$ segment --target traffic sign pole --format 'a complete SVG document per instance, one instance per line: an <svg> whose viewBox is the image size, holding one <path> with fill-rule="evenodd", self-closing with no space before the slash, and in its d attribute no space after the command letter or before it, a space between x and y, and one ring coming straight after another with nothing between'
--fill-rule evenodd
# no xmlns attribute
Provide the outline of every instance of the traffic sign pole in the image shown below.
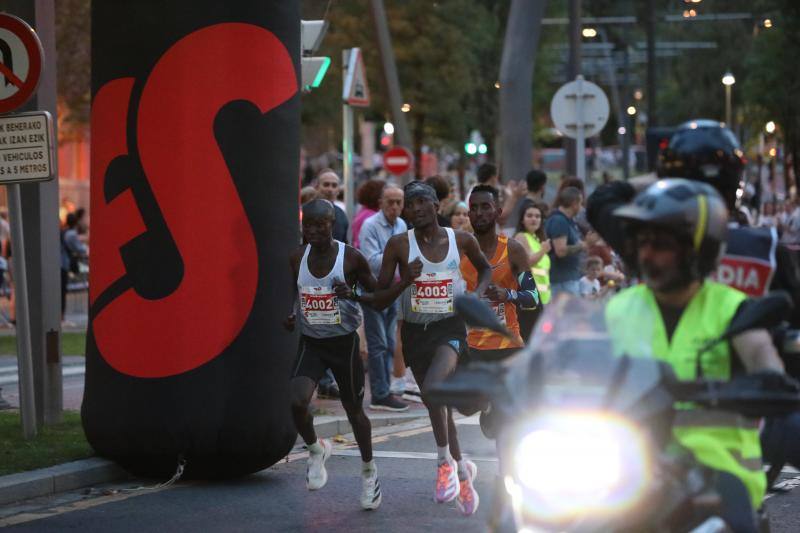
<svg viewBox="0 0 800 533"><path fill-rule="evenodd" d="M586 178L585 140L585 133L584 126L585 122L583 77L579 75L576 79L577 84L576 99L576 122L577 126L576 131L576 172L579 179L585 182Z"/></svg>
<svg viewBox="0 0 800 533"><path fill-rule="evenodd" d="M551 118L557 129L566 136L575 139L577 148L575 158L577 176L582 180L586 180L585 149L585 139L599 133L608 121L609 106L607 97L598 86L579 75L575 80L564 85L558 89L551 102Z"/></svg>
<svg viewBox="0 0 800 533"><path fill-rule="evenodd" d="M354 120L352 107L348 104L346 99L343 99L343 142L342 146L343 156L343 183L346 209L346 213L349 220L353 218L355 206L354 198L353 159L353 124ZM351 50L343 50L342 54L343 74L343 79L347 80L347 75L349 68Z"/></svg>
<svg viewBox="0 0 800 533"><path fill-rule="evenodd" d="M16 315L18 365L20 392L20 409L24 435L26 439L35 438L37 431L32 352L31 345L27 281L20 188L19 183L14 183L7 186L14 272Z"/></svg>

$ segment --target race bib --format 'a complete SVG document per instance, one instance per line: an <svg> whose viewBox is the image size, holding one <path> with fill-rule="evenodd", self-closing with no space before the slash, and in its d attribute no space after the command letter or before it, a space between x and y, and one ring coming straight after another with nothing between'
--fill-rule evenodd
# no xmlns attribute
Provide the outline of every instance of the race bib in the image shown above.
<svg viewBox="0 0 800 533"><path fill-rule="evenodd" d="M301 311L308 324L315 325L333 325L341 323L341 317L339 307L338 299L331 287L302 287L300 293Z"/></svg>
<svg viewBox="0 0 800 533"><path fill-rule="evenodd" d="M411 311L418 313L443 314L454 312L453 299L453 281L452 274L448 272L437 272L435 273L423 273L416 279L411 287Z"/></svg>
<svg viewBox="0 0 800 533"><path fill-rule="evenodd" d="M503 326L507 326L506 317L506 302L493 302L485 298L481 298L492 310L495 314L498 320ZM476 328L469 328L470 330L486 332L491 331L484 328Z"/></svg>
<svg viewBox="0 0 800 533"><path fill-rule="evenodd" d="M507 325L506 318L506 311L505 313L506 306L505 302L489 302L490 306L495 313L499 321L503 326Z"/></svg>

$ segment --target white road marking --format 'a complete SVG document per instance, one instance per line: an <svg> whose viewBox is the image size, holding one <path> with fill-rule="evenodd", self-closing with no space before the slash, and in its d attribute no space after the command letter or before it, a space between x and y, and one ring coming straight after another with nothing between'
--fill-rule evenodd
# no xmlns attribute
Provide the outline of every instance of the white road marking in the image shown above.
<svg viewBox="0 0 800 533"><path fill-rule="evenodd" d="M373 457L400 459L414 459L437 460L439 456L435 453L425 452L380 451L374 450ZM355 449L334 449L331 455L342 456L356 457L360 456L360 452ZM497 457L490 457L474 456L464 453L463 456L474 461L485 462L497 462Z"/></svg>

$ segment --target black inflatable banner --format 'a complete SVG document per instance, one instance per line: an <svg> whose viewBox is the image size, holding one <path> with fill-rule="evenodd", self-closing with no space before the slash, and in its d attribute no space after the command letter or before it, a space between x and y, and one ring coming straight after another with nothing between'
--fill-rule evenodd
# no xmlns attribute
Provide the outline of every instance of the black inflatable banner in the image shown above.
<svg viewBox="0 0 800 533"><path fill-rule="evenodd" d="M92 95L90 321L82 418L86 434L95 451L142 475L170 476L181 455L187 460L187 476L216 477L249 473L271 465L288 453L296 435L290 416L288 379L297 341L280 327L290 302L292 284L285 259L298 238L299 86L299 6L296 0L238 0L102 1L92 4Z"/></svg>

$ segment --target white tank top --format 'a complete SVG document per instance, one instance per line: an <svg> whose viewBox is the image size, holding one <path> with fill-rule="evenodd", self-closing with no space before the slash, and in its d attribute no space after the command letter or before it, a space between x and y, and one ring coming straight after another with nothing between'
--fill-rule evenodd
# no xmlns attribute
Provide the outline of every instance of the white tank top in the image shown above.
<svg viewBox="0 0 800 533"><path fill-rule="evenodd" d="M344 266L345 243L335 241L338 247L336 261L331 271L324 278L317 278L309 271L307 262L311 246L307 245L300 264L297 285L300 302L300 314L301 333L314 338L324 338L345 335L357 329L360 323L360 309L357 303L348 299L341 300L337 298L333 289L333 284L335 280L345 281Z"/></svg>
<svg viewBox="0 0 800 533"><path fill-rule="evenodd" d="M454 316L454 297L464 293L466 286L460 271L460 257L453 228L445 228L448 238L448 252L443 261L434 263L428 260L420 251L413 229L408 231L409 249L408 263L419 257L423 264L422 272L412 285L406 288L403 293L401 303L402 316L405 321L422 324L426 324Z"/></svg>

